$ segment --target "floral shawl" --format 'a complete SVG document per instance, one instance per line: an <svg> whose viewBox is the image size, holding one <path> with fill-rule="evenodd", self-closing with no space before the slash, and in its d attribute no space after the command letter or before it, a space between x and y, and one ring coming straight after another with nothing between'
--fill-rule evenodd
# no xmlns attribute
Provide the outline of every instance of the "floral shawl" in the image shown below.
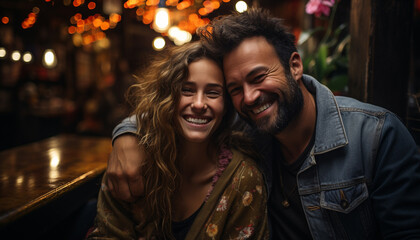
<svg viewBox="0 0 420 240"><path fill-rule="evenodd" d="M263 177L255 162L246 158L240 151L232 150L231 161L223 171L217 181L211 193L196 217L185 239L268 239L268 237L267 194ZM95 223L95 227L87 239L144 239L138 237L136 230L137 224L133 215L133 207L127 204L118 201L114 199L104 184L106 176L104 178L98 201L98 211Z"/></svg>

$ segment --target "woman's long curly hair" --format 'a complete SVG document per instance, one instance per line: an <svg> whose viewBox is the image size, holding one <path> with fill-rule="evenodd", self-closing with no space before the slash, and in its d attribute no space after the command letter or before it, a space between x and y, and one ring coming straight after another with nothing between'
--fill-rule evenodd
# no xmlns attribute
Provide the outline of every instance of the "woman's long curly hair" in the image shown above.
<svg viewBox="0 0 420 240"><path fill-rule="evenodd" d="M137 83L131 86L127 93L127 99L133 106L138 125L139 144L145 148L146 157L142 170L144 180L145 194L141 208L143 217L138 228L147 239L153 238L162 239L172 239L171 229L172 213L172 206L171 202L174 191L180 186L180 175L177 164L180 143L179 138L179 125L177 121L177 107L180 99L182 84L189 77L188 65L203 58L214 60L220 66L211 53L206 50L200 42L195 42L178 47L173 47L160 54L137 79ZM224 95L226 112L218 128L211 137L212 143L219 149L221 144L229 142L230 133L227 129L233 121L234 110L226 91Z"/></svg>

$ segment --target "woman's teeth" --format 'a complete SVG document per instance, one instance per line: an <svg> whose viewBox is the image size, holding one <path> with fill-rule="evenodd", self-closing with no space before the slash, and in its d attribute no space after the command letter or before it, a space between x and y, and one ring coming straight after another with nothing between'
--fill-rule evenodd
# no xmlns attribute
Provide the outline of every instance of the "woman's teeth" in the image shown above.
<svg viewBox="0 0 420 240"><path fill-rule="evenodd" d="M209 120L208 119L196 118L189 117L185 119L187 120L187 121L191 123L198 124L205 124L209 122Z"/></svg>

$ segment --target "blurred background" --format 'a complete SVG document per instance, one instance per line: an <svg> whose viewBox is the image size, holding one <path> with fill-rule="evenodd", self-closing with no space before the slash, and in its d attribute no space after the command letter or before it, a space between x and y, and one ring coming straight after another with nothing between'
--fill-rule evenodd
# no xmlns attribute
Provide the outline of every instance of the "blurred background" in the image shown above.
<svg viewBox="0 0 420 240"><path fill-rule="evenodd" d="M351 0L336 0L334 5L329 7L328 12L308 12L308 0L112 0L0 0L0 150L40 140L57 134L68 133L109 137L114 126L129 114L130 110L124 99L124 94L128 86L133 83L133 74L139 69L146 67L151 56L170 45L180 45L196 39L195 29L206 24L215 17L237 11L244 11L253 5L268 9L276 16L283 18L298 39L299 50L306 60L305 71L315 75L336 93L343 95L348 94L349 24ZM417 116L418 108L417 98L419 75L419 10L420 0L412 1L413 21L413 38L408 40L412 46L412 54L410 58L410 82L406 93L409 97L406 105L400 106L409 110L403 117L407 123L410 115ZM334 51L323 52L322 43L329 47L334 46ZM413 134L417 134L417 127L412 127ZM335 66L330 68L324 66Z"/></svg>

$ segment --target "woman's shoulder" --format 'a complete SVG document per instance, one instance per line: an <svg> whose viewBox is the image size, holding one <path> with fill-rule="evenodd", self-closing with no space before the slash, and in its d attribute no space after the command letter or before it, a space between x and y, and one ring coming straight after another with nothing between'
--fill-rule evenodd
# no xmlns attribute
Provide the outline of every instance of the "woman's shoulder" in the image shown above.
<svg viewBox="0 0 420 240"><path fill-rule="evenodd" d="M236 149L231 149L233 156L232 160L233 159L237 159L235 160L240 161L241 165L248 168L258 168L259 171L259 168L257 164L258 159L254 159L254 158Z"/></svg>
<svg viewBox="0 0 420 240"><path fill-rule="evenodd" d="M234 175L233 182L237 182L243 184L245 183L247 185L248 183L254 185L264 185L264 181L262 172L255 161L255 160L241 152L237 150L233 149L232 150L233 156L233 160L238 161L238 167Z"/></svg>

